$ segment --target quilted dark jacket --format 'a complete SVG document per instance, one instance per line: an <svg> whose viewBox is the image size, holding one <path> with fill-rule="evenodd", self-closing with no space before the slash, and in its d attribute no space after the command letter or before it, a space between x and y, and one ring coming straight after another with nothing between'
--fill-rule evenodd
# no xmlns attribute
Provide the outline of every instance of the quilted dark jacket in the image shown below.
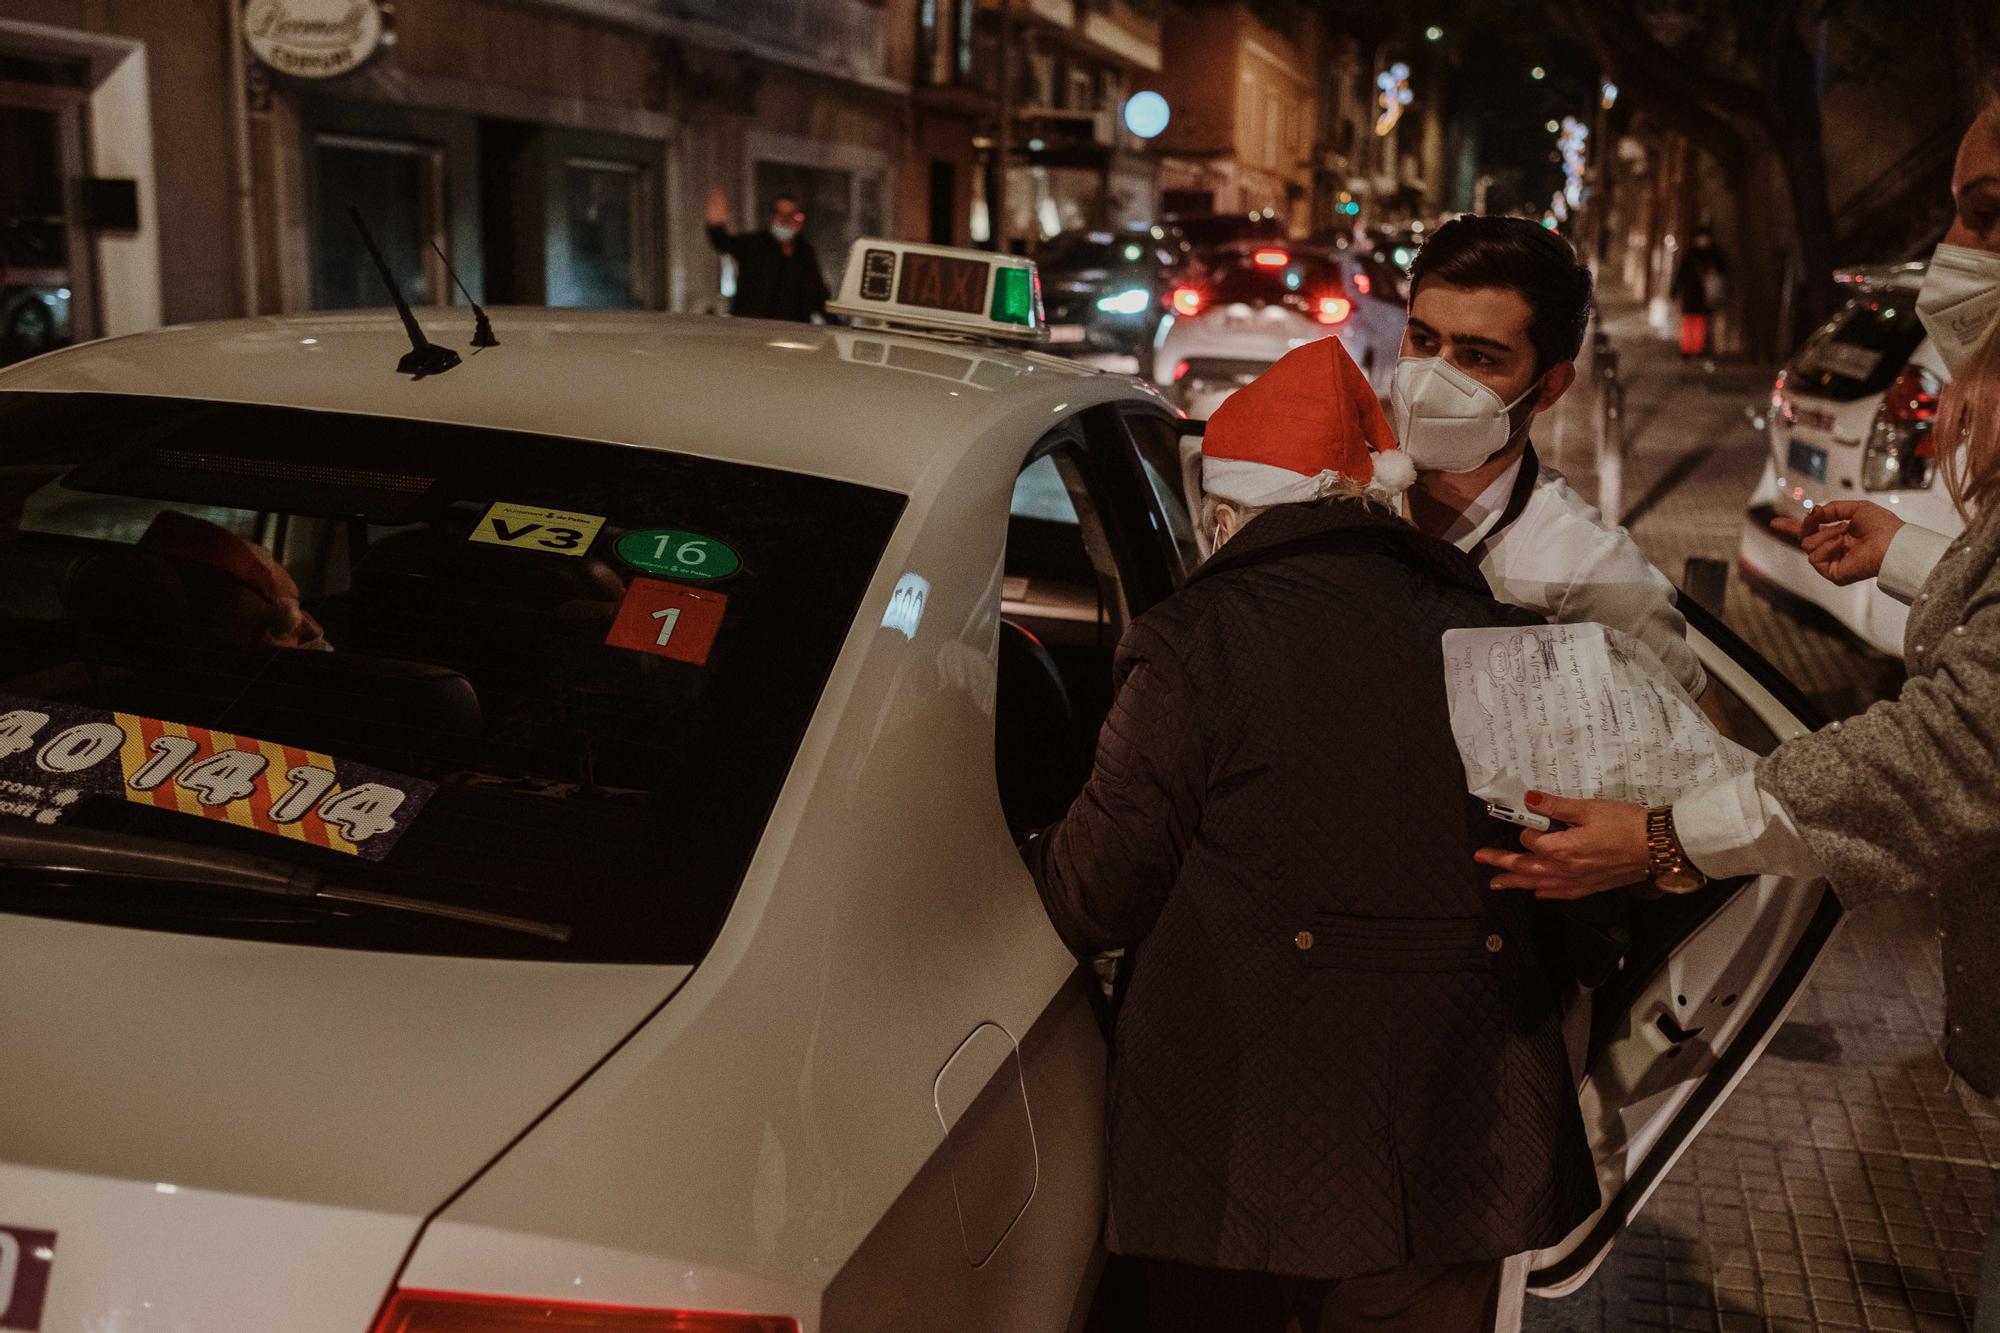
<svg viewBox="0 0 2000 1333"><path fill-rule="evenodd" d="M1554 1243L1596 1208L1596 1185L1550 985L1531 937L1531 900L1490 890L1472 855L1499 831L1466 789L1448 721L1439 635L1448 628L1523 623L1525 614L1494 602L1469 559L1402 522L1344 499L1278 507L1252 521L1180 591L1136 621L1118 648L1116 696L1089 783L1063 820L1024 848L1054 926L1079 954L1136 946L1131 982L1117 1019L1109 1109L1110 1245L1121 1253L1321 1279L1489 1259Z"/></svg>

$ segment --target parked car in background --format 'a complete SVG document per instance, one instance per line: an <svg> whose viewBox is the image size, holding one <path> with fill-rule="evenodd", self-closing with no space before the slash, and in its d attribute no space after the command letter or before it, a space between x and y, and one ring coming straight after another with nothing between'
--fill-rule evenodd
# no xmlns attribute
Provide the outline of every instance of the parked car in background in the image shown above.
<svg viewBox="0 0 2000 1333"><path fill-rule="evenodd" d="M62 257L63 238L57 227L17 220L0 225L0 365L26 359L71 343L73 332L69 271Z"/></svg>
<svg viewBox="0 0 2000 1333"><path fill-rule="evenodd" d="M1874 580L1839 588L1816 575L1796 543L1773 527L1775 518L1796 517L1826 501L1866 499L1879 503L1906 519L1954 536L1964 527L1938 475L1931 428L1946 370L1917 318L1914 301L1927 265L1918 263L1842 271L1838 276L1853 292L1840 310L1808 339L1777 376L1766 421L1771 446L1762 478L1749 501L1739 548L1739 565L1752 582L1806 600L1824 609L1873 648L1900 657L1908 608L1879 590Z"/></svg>
<svg viewBox="0 0 2000 1333"><path fill-rule="evenodd" d="M1037 255L1050 340L1055 349L1119 353L1144 359L1165 310L1165 297L1183 257L1161 227L1115 230L1080 230L1061 233L1044 243Z"/></svg>
<svg viewBox="0 0 2000 1333"><path fill-rule="evenodd" d="M1175 247L1188 254L1206 254L1237 243L1251 241L1283 241L1288 239L1284 225L1274 217L1265 213L1232 213L1172 214L1163 219L1163 226Z"/></svg>
<svg viewBox="0 0 2000 1333"><path fill-rule="evenodd" d="M1203 418L1238 388L1251 381L1291 349L1326 336L1338 336L1380 394L1387 395L1402 331L1402 312L1360 290L1375 285L1353 255L1295 248L1280 244L1248 242L1224 247L1208 264L1192 264L1169 294L1171 309L1161 327L1153 355L1153 378L1189 415Z"/></svg>

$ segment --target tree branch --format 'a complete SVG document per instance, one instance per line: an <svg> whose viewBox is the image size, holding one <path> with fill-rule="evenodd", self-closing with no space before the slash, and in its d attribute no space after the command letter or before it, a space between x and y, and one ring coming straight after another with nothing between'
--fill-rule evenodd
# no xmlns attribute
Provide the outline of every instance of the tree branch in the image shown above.
<svg viewBox="0 0 2000 1333"><path fill-rule="evenodd" d="M1581 6L1571 5L1595 44L1616 57L1616 66L1627 72L1642 65L1672 68L1677 82L1688 96L1705 103L1718 115L1760 119L1764 113L1761 96L1754 85L1722 76L1682 56L1655 38L1625 0L1586 0Z"/></svg>

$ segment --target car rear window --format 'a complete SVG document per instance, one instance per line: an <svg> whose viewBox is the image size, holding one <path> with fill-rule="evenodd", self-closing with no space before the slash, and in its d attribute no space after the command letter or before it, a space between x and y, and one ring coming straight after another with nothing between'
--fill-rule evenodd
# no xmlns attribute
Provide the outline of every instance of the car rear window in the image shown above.
<svg viewBox="0 0 2000 1333"><path fill-rule="evenodd" d="M1253 262L1232 262L1218 267L1211 278L1211 304L1217 306L1236 303L1255 305L1287 304L1305 308L1308 301L1326 295L1342 295L1342 284L1336 269L1320 261L1295 258L1282 267L1257 265Z"/></svg>
<svg viewBox="0 0 2000 1333"><path fill-rule="evenodd" d="M1884 292L1867 294L1850 300L1801 350L1788 377L1788 386L1797 393L1839 401L1852 401L1887 390L1923 340L1924 331L1916 313L1913 293Z"/></svg>
<svg viewBox="0 0 2000 1333"><path fill-rule="evenodd" d="M721 925L904 500L865 486L651 449L380 417L142 396L0 393L0 840L0 909L200 933L382 950L645 963L697 961ZM166 851L192 865L274 865L317 895L287 899L184 873L178 883L135 872L92 877L29 868L39 838Z"/></svg>

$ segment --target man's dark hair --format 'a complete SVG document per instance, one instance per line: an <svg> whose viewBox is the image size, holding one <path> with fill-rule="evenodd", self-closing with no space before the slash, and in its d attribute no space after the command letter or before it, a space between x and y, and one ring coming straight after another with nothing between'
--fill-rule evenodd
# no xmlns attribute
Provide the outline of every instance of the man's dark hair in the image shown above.
<svg viewBox="0 0 2000 1333"><path fill-rule="evenodd" d="M790 203L796 211L803 202L796 193L789 191L781 191L772 198L772 208L775 212L781 204Z"/></svg>
<svg viewBox="0 0 2000 1333"><path fill-rule="evenodd" d="M1518 292L1530 307L1529 335L1536 353L1538 372L1578 356L1592 308L1592 278L1567 241L1529 218L1469 214L1444 224L1421 247L1412 266L1411 302L1429 277L1451 286L1470 289L1508 289Z"/></svg>

